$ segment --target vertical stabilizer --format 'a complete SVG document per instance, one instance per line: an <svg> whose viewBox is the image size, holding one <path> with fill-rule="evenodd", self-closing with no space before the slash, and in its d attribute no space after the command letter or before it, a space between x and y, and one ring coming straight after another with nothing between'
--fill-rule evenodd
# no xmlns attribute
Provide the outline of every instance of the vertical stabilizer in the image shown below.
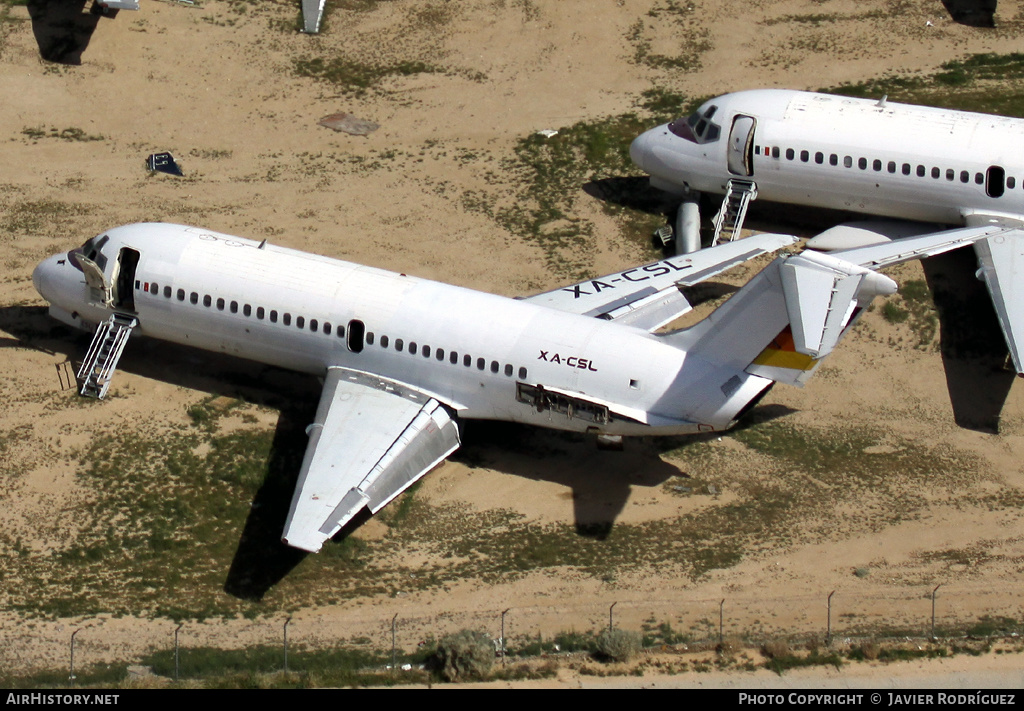
<svg viewBox="0 0 1024 711"><path fill-rule="evenodd" d="M876 295L895 293L897 286L891 279L851 262L814 252L805 252L799 255L779 257L705 320L690 330L678 334L681 346L700 359L729 366L752 375L800 386L810 378L820 361L831 352L859 315Z"/></svg>

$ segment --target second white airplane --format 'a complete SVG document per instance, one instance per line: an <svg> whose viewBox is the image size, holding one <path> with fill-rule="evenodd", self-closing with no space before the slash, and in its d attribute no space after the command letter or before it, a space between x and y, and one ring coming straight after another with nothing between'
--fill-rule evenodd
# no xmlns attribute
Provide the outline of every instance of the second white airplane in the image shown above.
<svg viewBox="0 0 1024 711"><path fill-rule="evenodd" d="M691 115L647 131L634 141L630 150L633 161L650 175L651 185L685 196L690 213L681 210L676 236L684 252L700 247L694 238L697 222L691 215L697 193L723 194L738 189L772 201L844 210L899 219L840 225L810 240L807 246L822 250L847 249L936 230L934 224L988 227L992 234L975 241L974 247L1016 370L1024 376L1024 283L1024 120L891 102L785 90L755 90L732 93L709 100Z"/></svg>
<svg viewBox="0 0 1024 711"><path fill-rule="evenodd" d="M949 250L988 234L984 229L966 230L831 255L810 252L776 259L706 319L690 329L661 334L654 332L690 308L679 287L696 283L755 256L795 242L785 235L761 235L688 255L682 255L519 300L393 273L192 227L164 224L137 224L112 229L38 265L32 281L58 320L97 333L79 374L83 393L103 397L124 344L131 332L323 376L324 386L282 540L291 546L314 552L365 507L374 513L459 447L458 419L487 418L607 435L683 434L727 429L778 381L802 386L875 295L894 292L896 283L863 265L881 266Z"/></svg>

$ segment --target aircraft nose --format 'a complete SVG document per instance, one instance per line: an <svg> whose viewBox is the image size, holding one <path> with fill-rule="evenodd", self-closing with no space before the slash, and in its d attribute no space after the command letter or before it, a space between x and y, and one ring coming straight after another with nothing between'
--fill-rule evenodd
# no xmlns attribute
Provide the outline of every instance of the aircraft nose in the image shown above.
<svg viewBox="0 0 1024 711"><path fill-rule="evenodd" d="M651 131L647 131L636 138L632 141L629 152L630 157L634 164L643 170L648 171L645 162L650 153Z"/></svg>
<svg viewBox="0 0 1024 711"><path fill-rule="evenodd" d="M54 255L41 262L35 269L32 276L33 284L37 292L48 302L54 303L60 273L63 265L58 262L66 261L62 255Z"/></svg>

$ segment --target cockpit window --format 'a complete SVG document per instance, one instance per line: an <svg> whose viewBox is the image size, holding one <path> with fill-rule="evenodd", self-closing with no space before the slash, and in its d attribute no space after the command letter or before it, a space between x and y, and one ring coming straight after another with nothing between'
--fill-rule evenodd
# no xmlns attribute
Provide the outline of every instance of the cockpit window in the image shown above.
<svg viewBox="0 0 1024 711"><path fill-rule="evenodd" d="M109 240L109 236L102 235L88 239L80 248L72 250L68 253L68 259L75 268L82 270L76 258L80 254L91 261L96 263L100 270L105 270L107 261L106 257L101 251Z"/></svg>
<svg viewBox="0 0 1024 711"><path fill-rule="evenodd" d="M713 142L720 138L720 127L710 121L717 109L717 105L712 105L706 108L702 107L685 119L681 118L672 122L667 126L670 132L679 137L695 143L702 144Z"/></svg>

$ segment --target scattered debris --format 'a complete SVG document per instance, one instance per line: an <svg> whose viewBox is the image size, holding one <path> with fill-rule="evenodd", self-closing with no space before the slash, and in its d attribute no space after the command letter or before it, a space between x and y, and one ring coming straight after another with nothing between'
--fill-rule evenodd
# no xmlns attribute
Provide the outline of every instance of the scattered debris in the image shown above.
<svg viewBox="0 0 1024 711"><path fill-rule="evenodd" d="M147 160L147 166L150 171L160 172L183 177L183 173L170 152L164 152L150 155Z"/></svg>
<svg viewBox="0 0 1024 711"><path fill-rule="evenodd" d="M553 129L546 129L538 131L537 130L537 134L545 138L550 138L558 134L558 131Z"/></svg>
<svg viewBox="0 0 1024 711"><path fill-rule="evenodd" d="M365 119L361 119L350 114L342 112L323 117L318 124L336 131L344 132L356 136L365 136L380 128L379 124Z"/></svg>

